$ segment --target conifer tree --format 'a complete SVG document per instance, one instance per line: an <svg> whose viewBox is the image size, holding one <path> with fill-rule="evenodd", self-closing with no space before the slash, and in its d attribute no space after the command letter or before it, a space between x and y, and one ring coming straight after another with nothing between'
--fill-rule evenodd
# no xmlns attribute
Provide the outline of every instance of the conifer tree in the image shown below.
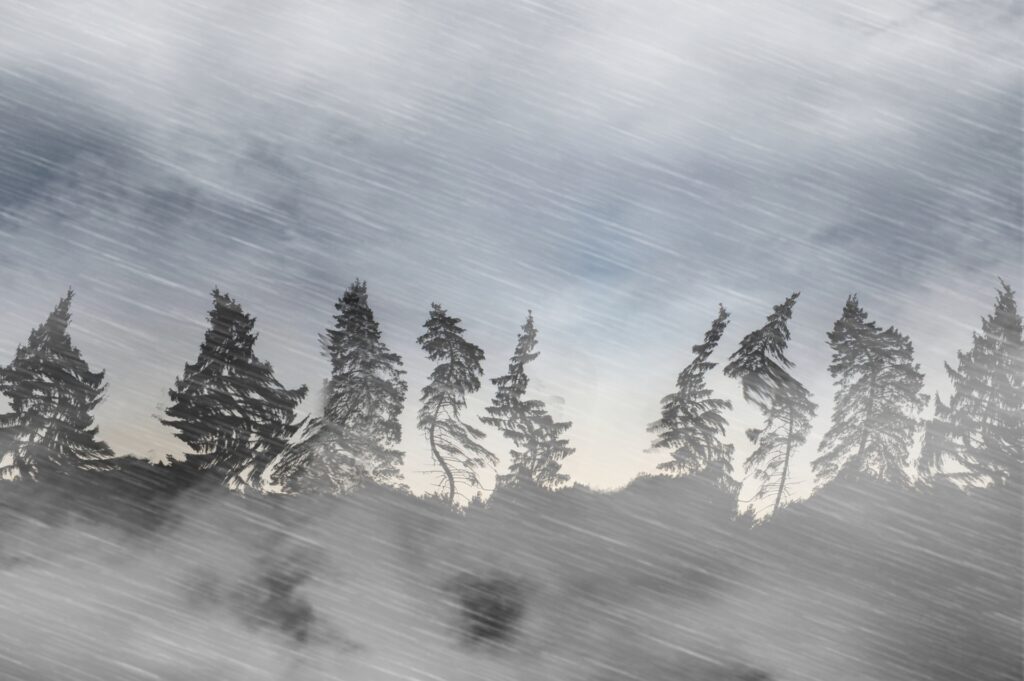
<svg viewBox="0 0 1024 681"><path fill-rule="evenodd" d="M571 426L571 422L557 422L551 417L542 401L525 399L529 379L524 367L536 358L536 328L530 311L518 338L516 348L510 360L507 374L491 380L497 389L491 405L485 409L489 414L481 419L484 423L499 429L516 447L510 451L511 461L508 473L498 477L498 483L511 486L532 484L542 488L551 489L567 481L569 477L561 472L562 461L574 451L563 436Z"/></svg>
<svg viewBox="0 0 1024 681"><path fill-rule="evenodd" d="M336 303L335 325L320 336L322 348L331 365L331 374L324 387L324 411L322 417L312 422L302 444L289 450L283 458L276 474L287 490L334 494L341 493L366 482L386 483L398 480L404 453L394 447L401 440L401 427L398 419L403 407L407 388L400 356L392 353L381 339L381 332L368 303L366 282L356 280Z"/></svg>
<svg viewBox="0 0 1024 681"><path fill-rule="evenodd" d="M756 498L774 497L773 512L777 512L787 491L792 458L798 448L805 443L816 408L807 389L787 371L795 365L784 354L790 339L788 324L799 293L794 293L781 304L776 306L763 327L747 335L724 369L725 375L741 380L744 398L759 407L764 417L763 428L747 430L747 435L756 448L744 463L748 472L752 472L761 483Z"/></svg>
<svg viewBox="0 0 1024 681"><path fill-rule="evenodd" d="M175 429L177 437L192 450L186 454L186 464L194 470L209 471L229 487L259 491L263 472L284 450L289 440L303 424L296 421L295 410L307 393L305 385L289 391L276 380L271 364L258 360L253 351L258 334L254 330L255 318L245 313L239 304L227 295L216 289L212 292L213 306L208 316L209 324L196 361L185 365L184 372L169 392L172 403L161 422Z"/></svg>
<svg viewBox="0 0 1024 681"><path fill-rule="evenodd" d="M424 325L426 332L417 339L431 361L436 363L428 385L423 388L417 425L426 435L434 459L442 470L447 488L446 497L449 506L454 502L458 483L465 483L475 487L480 486L476 470L486 464L495 465L498 459L477 441L485 436L482 431L466 424L459 417L466 404L466 395L480 390L484 353L481 348L463 338L464 330L459 326L460 320L451 316L438 304L433 304L427 321Z"/></svg>
<svg viewBox="0 0 1024 681"><path fill-rule="evenodd" d="M0 390L8 399L11 411L0 416L0 442L4 442L4 449L0 454L0 478L38 479L55 474L68 474L80 469L102 469L112 460L113 454L108 446L97 438L98 429L94 425L92 411L102 401L106 387L103 371L93 372L71 340L68 331L73 293L70 289L44 322L32 331L26 344L18 347L11 363L0 371Z"/></svg>
<svg viewBox="0 0 1024 681"><path fill-rule="evenodd" d="M927 397L921 393L924 378L918 365L913 363L913 347L910 339L894 328L880 329L874 321L869 322L856 296L849 296L841 317L827 336L833 355L829 371L835 381L836 391L831 426L818 448L822 455L811 463L818 481L827 481L839 475L846 477L866 476L903 485L910 484L906 470L918 423L917 415L927 402Z"/></svg>
<svg viewBox="0 0 1024 681"><path fill-rule="evenodd" d="M691 347L695 359L679 373L676 383L676 390L663 398L661 418L649 426L648 430L656 435L651 449L671 449L671 459L658 465L659 469L683 475L708 474L716 479L716 483L727 489L735 488L735 481L731 478L733 446L722 442L726 426L724 411L731 409L731 403L727 400L714 397L712 390L706 386L706 375L717 365L708 360L717 346L728 324L728 312L720 305L718 315L705 335L703 343Z"/></svg>
<svg viewBox="0 0 1024 681"><path fill-rule="evenodd" d="M951 474L975 483L991 483L999 485L1024 482L1024 348L1022 341L1022 321L1015 299L1015 292L1001 280L993 312L982 320L981 332L974 334L971 350L958 352L958 365L955 370L947 363L946 369L953 386L953 393L947 405L936 396L936 417L928 426L919 468L926 478L941 473L946 463L957 463L965 472Z"/></svg>

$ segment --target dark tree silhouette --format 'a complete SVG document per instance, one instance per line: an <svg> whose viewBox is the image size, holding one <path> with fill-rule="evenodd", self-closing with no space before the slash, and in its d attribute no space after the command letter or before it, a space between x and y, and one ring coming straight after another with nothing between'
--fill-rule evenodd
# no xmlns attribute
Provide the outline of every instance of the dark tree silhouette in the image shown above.
<svg viewBox="0 0 1024 681"><path fill-rule="evenodd" d="M954 388L948 406L936 396L936 415L928 425L919 468L924 476L931 477L942 472L946 463L957 463L964 471L948 474L954 477L961 477L973 483L992 483L1003 485L1012 482L1024 482L1024 352L1022 344L1022 320L1017 307L1014 291L1001 280L993 312L982 320L981 333L974 333L971 350L958 352L958 365L956 369L947 364L946 369Z"/></svg>
<svg viewBox="0 0 1024 681"><path fill-rule="evenodd" d="M284 484L286 490L336 494L367 482L384 483L398 481L404 453L394 447L402 439L399 420L407 389L401 358L383 343L379 326L368 303L366 282L356 280L336 304L335 325L321 334L320 341L325 355L331 362L331 375L324 386L324 412L322 417L311 422L303 442L285 453L275 475Z"/></svg>
<svg viewBox="0 0 1024 681"><path fill-rule="evenodd" d="M177 430L176 436L192 450L186 454L186 464L195 470L212 472L228 487L256 490L261 488L261 477L268 466L283 452L289 440L303 424L296 421L295 409L307 393L305 385L293 390L285 389L276 379L271 365L258 359L252 350L258 335L254 331L255 318L245 313L237 302L215 289L213 293L213 307L208 315L210 326L206 332L196 362L186 365L183 373L169 392L172 403L161 422Z"/></svg>
<svg viewBox="0 0 1024 681"><path fill-rule="evenodd" d="M829 372L835 380L836 392L831 426L818 448L822 455L811 463L819 482L825 482L839 475L850 477L868 476L903 485L911 483L906 470L919 423L917 415L927 402L927 398L921 391L925 377L913 360L913 347L910 339L893 328L882 329L868 319L856 296L849 296L841 317L827 336L833 354Z"/></svg>
<svg viewBox="0 0 1024 681"><path fill-rule="evenodd" d="M816 408L810 397L810 393L786 370L794 365L784 354L790 338L788 326L799 293L794 293L781 304L776 306L763 327L747 335L724 369L725 375L741 380L744 398L758 406L764 417L763 428L747 430L747 436L755 446L755 451L745 460L745 469L762 482L756 498L774 496L773 513L777 512L786 494L792 457L795 451L805 443Z"/></svg>
<svg viewBox="0 0 1024 681"><path fill-rule="evenodd" d="M671 449L671 459L658 465L659 469L679 474L709 474L722 488L733 489L737 486L731 476L734 446L722 442L726 426L725 411L731 409L731 403L727 400L714 397L712 390L706 386L706 375L717 365L708 360L717 346L728 324L728 312L720 305L718 315L705 335L703 343L691 347L695 359L679 373L676 383L676 390L663 398L661 417L649 426L648 431L655 434L652 449Z"/></svg>
<svg viewBox="0 0 1024 681"><path fill-rule="evenodd" d="M442 470L447 491L447 502L450 506L454 502L458 482L476 487L480 485L476 471L485 464L496 465L497 457L477 442L485 436L482 431L463 423L459 415L466 405L466 395L480 390L484 353L481 348L463 338L464 330L459 326L460 320L451 316L438 304L433 304L427 321L424 325L426 332L417 339L431 361L436 363L428 385L423 388L417 426L426 434L433 458Z"/></svg>
<svg viewBox="0 0 1024 681"><path fill-rule="evenodd" d="M561 472L561 462L575 451L562 436L571 426L571 422L557 422L551 417L542 401L524 399L529 381L524 366L536 358L536 329L530 312L518 338L516 348L510 360L507 374L491 380L497 389L491 405L485 409L489 414L480 420L498 429L517 447L511 451L511 461L508 473L498 477L498 483L511 486L529 484L549 489L566 482L569 477Z"/></svg>
<svg viewBox="0 0 1024 681"><path fill-rule="evenodd" d="M44 322L32 331L26 344L18 347L11 363L0 371L0 391L8 398L11 411L0 416L0 442L4 447L0 460L0 476L7 478L37 479L54 474L67 474L80 469L103 469L112 463L113 453L105 443L97 438L97 429L94 425L92 411L101 402L106 388L103 371L93 372L72 343L68 331L73 293L70 289Z"/></svg>

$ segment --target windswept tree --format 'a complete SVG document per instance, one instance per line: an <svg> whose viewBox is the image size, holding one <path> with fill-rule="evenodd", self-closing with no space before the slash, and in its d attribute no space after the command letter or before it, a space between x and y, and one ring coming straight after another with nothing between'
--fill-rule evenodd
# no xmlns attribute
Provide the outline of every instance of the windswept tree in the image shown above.
<svg viewBox="0 0 1024 681"><path fill-rule="evenodd" d="M379 326L368 303L366 282L356 280L336 303L335 325L320 336L321 346L331 365L331 374L324 387L324 409L322 417L312 421L302 443L285 453L275 474L287 490L331 494L342 493L367 482L386 483L398 480L404 453L395 447L401 440L401 427L399 421L407 389L401 357L389 350L382 340Z"/></svg>
<svg viewBox="0 0 1024 681"><path fill-rule="evenodd" d="M113 456L109 447L98 438L91 411L102 401L106 387L103 371L93 372L71 340L68 329L71 320L70 309L73 292L69 290L44 322L32 331L26 344L19 346L11 363L0 371L0 390L8 399L11 411L0 416L0 443L4 444L0 457L0 478L36 479L55 474L68 474L80 469L98 469L107 467Z"/></svg>
<svg viewBox="0 0 1024 681"><path fill-rule="evenodd" d="M571 426L571 422L557 422L551 417L542 401L525 399L529 379L524 367L536 358L537 334L531 311L522 328L506 374L492 380L496 390L492 403L486 410L489 415L480 419L485 423L498 429L516 447L510 451L511 461L508 473L498 477L498 483L509 486L531 484L550 490L567 481L569 477L561 472L562 461L574 452L564 435Z"/></svg>
<svg viewBox="0 0 1024 681"><path fill-rule="evenodd" d="M458 484L467 484L472 487L480 487L477 470L488 464L492 466L497 463L497 457L478 442L485 433L461 421L461 412L466 406L466 396L479 390L481 385L483 350L463 337L464 331L459 325L461 320L451 316L438 304L433 304L425 325L426 332L417 339L430 360L435 363L428 385L422 389L418 426L425 434L433 457L443 473L447 504L451 505L455 499Z"/></svg>
<svg viewBox="0 0 1024 681"><path fill-rule="evenodd" d="M195 362L185 365L184 372L169 392L171 402L161 423L177 430L176 436L191 449L186 455L186 464L194 470L209 471L229 487L244 490L260 490L263 472L284 450L290 439L303 424L296 420L295 410L307 393L306 386L288 390L279 383L270 364L260 360L254 355L254 345L258 335L254 330L255 318L247 314L235 300L215 289L212 294L213 306L208 315L209 325Z"/></svg>
<svg viewBox="0 0 1024 681"><path fill-rule="evenodd" d="M811 463L819 483L840 476L850 478L863 476L903 485L910 485L906 470L919 423L917 415L927 402L927 396L921 393L924 377L913 358L913 347L909 338L893 328L882 329L868 319L856 296L850 296L832 331L826 335L833 354L829 371L835 381L836 391L831 426L819 446L820 456Z"/></svg>
<svg viewBox="0 0 1024 681"><path fill-rule="evenodd" d="M1017 307L1014 290L1001 280L993 312L982 320L981 333L974 333L971 350L958 352L958 365L956 369L947 364L946 369L953 386L953 393L947 406L936 396L936 417L928 426L919 468L923 476L930 477L942 472L947 463L957 464L963 471L950 474L973 483L1001 485L1024 482L1024 347L1022 343L1022 319Z"/></svg>
<svg viewBox="0 0 1024 681"><path fill-rule="evenodd" d="M746 336L724 369L725 375L741 380L744 398L757 406L763 414L764 424L761 428L747 430L747 436L756 447L745 463L746 472L752 472L761 483L755 498L773 498L773 513L777 512L787 492L793 455L805 443L816 408L808 391L787 371L795 365L784 355L790 339L789 323L799 293L794 293L783 303L774 307L764 326Z"/></svg>
<svg viewBox="0 0 1024 681"><path fill-rule="evenodd" d="M722 441L727 423L723 412L732 409L729 400L714 397L712 390L706 384L707 374L717 365L708 360L717 346L728 324L728 312L720 304L718 315L705 335L703 343L691 347L695 359L679 373L676 383L676 390L662 398L661 417L649 426L648 431L655 435L651 449L670 449L671 459L658 465L659 469L682 475L709 474L723 489L734 489L736 484L732 477L733 446Z"/></svg>

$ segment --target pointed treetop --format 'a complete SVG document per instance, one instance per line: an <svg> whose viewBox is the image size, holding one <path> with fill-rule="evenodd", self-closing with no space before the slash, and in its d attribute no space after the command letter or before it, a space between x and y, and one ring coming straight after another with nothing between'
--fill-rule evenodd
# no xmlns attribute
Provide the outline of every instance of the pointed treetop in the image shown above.
<svg viewBox="0 0 1024 681"><path fill-rule="evenodd" d="M691 351L701 359L706 359L717 345L723 334L728 323L729 314L721 303L718 304L718 314L711 326L704 336L703 343L692 346Z"/></svg>
<svg viewBox="0 0 1024 681"><path fill-rule="evenodd" d="M440 305L433 303L424 327L426 331L416 340L431 361L436 363L430 375L429 383L422 390L417 424L426 437L433 457L441 472L448 505L454 503L458 485L480 486L476 470L484 466L496 464L496 457L478 442L485 436L483 432L463 422L459 415L466 405L466 396L479 390L481 385L483 350L465 338L458 319L450 315Z"/></svg>
<svg viewBox="0 0 1024 681"><path fill-rule="evenodd" d="M26 343L18 346L11 363L0 371L0 390L9 400L11 412L0 416L0 441L6 442L8 464L1 475L34 478L45 472L67 473L79 468L94 468L99 460L113 457L109 447L97 438L97 430L93 423L92 410L102 401L106 388L104 371L92 371L69 336L71 292L70 288L43 322L32 330Z"/></svg>
<svg viewBox="0 0 1024 681"><path fill-rule="evenodd" d="M981 331L974 333L970 349L957 353L958 364L955 369L947 363L946 370L953 385L953 393L946 405L937 398L935 418L929 423L919 468L926 477L938 474L946 461L956 461L967 472L950 474L976 483L1004 484L1011 481L1024 479L1024 375L1024 345L1022 341L1022 320L1017 308L1013 289L1001 278L993 311L981 320Z"/></svg>
<svg viewBox="0 0 1024 681"><path fill-rule="evenodd" d="M368 306L368 294L366 281L357 278L344 293L340 300L345 304L349 305Z"/></svg>
<svg viewBox="0 0 1024 681"><path fill-rule="evenodd" d="M228 295L216 288L212 291L213 305L208 314L209 323L195 361L186 364L183 373L169 393L172 402L160 422L177 430L176 436L190 448L185 460L196 470L213 470L225 484L258 490L263 472L285 448L290 439L303 424L296 417L295 410L307 393L305 386L290 390L283 387L274 375L272 366L255 355L255 317L248 314Z"/></svg>
<svg viewBox="0 0 1024 681"><path fill-rule="evenodd" d="M833 352L829 370L836 387L835 400L830 427L819 445L820 456L811 463L818 482L827 482L840 475L846 478L868 477L903 485L910 484L905 470L919 423L916 415L928 400L922 392L923 374L913 360L913 346L909 338L893 327L883 329L869 319L855 297L851 295L827 337L829 346Z"/></svg>
<svg viewBox="0 0 1024 681"><path fill-rule="evenodd" d="M535 359L540 355L534 351L537 344L537 332L532 314L532 310L528 310L528 315L522 327L513 356L520 364L525 364Z"/></svg>
<svg viewBox="0 0 1024 681"><path fill-rule="evenodd" d="M71 321L70 305L72 301L74 294L73 290L69 288L66 293L58 302L44 323L33 332L65 333Z"/></svg>
<svg viewBox="0 0 1024 681"><path fill-rule="evenodd" d="M401 441L401 414L407 389L401 357L388 349L369 303L366 282L357 278L335 303L334 324L319 335L322 349L331 366L331 373L323 387L323 416L311 422L301 445L293 448L284 456L275 472L276 478L285 482L286 489L302 489L333 493L339 493L371 481L379 483L399 481L404 453L394 447Z"/></svg>
<svg viewBox="0 0 1024 681"><path fill-rule="evenodd" d="M529 379L524 366L537 357L537 333L530 310L517 340L516 348L509 362L507 373L491 380L497 389L490 405L486 409L488 416L481 418L482 422L500 429L505 437L511 440L517 447L510 452L512 460L508 474L498 478L500 484L519 484L527 482L551 489L569 478L560 472L561 461L574 452L563 435L571 426L571 422L555 422L541 400L524 400Z"/></svg>
<svg viewBox="0 0 1024 681"><path fill-rule="evenodd" d="M720 441L725 432L726 422L723 412L732 408L728 400L716 398L706 384L706 374L716 365L708 359L719 342L728 323L728 312L719 304L719 313L704 337L704 343L691 346L695 357L679 374L676 383L676 390L662 399L661 417L647 428L655 436L651 449L672 449L672 459L657 465L659 469L681 474L694 474L706 472L722 487L730 490L735 484L731 477L733 446Z"/></svg>
<svg viewBox="0 0 1024 681"><path fill-rule="evenodd" d="M725 375L731 378L740 378L742 385L744 398L757 404L762 404L792 380L787 371L793 364L784 354L790 339L790 332L788 327L799 292L794 292L783 303L776 305L763 326L744 337L738 350L730 356L730 360L724 369Z"/></svg>

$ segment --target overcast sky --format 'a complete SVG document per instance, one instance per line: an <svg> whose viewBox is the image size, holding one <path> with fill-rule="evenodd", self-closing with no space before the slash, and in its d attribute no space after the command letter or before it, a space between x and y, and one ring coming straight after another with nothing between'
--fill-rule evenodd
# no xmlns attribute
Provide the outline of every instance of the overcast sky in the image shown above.
<svg viewBox="0 0 1024 681"><path fill-rule="evenodd" d="M803 291L795 312L791 358L820 405L817 427L796 468L802 491L810 489L808 466L832 408L826 335L849 293L857 292L871 317L911 335L931 391L948 388L942 371L991 307L998 275L1019 289L1022 282L1020 7L1017 1L863 0L849 3L764 0L672 1L265 0L152 2L0 0L0 267L4 305L0 323L0 361L6 362L70 285L76 290L72 336L93 367L108 370L109 396L97 414L101 434L118 452L157 457L183 448L156 420L174 378L197 354L214 285L228 291L259 319L257 352L289 387L306 382L315 394L327 370L315 337L331 320L333 302L355 277L365 278L386 342L406 359L411 396L403 419L407 482L418 491L430 484L428 451L414 427L415 403L430 368L414 343L433 300L463 319L468 337L486 349L488 377L502 374L528 307L536 314L541 354L531 373L535 394L575 425L569 434L578 451L564 466L574 479L599 487L616 487L665 458L649 451L645 429L722 302L734 315L716 359L720 361L791 291ZM744 429L758 422L729 381L714 381L736 404L730 438L745 457ZM488 443L507 460L508 444L493 433Z"/></svg>

